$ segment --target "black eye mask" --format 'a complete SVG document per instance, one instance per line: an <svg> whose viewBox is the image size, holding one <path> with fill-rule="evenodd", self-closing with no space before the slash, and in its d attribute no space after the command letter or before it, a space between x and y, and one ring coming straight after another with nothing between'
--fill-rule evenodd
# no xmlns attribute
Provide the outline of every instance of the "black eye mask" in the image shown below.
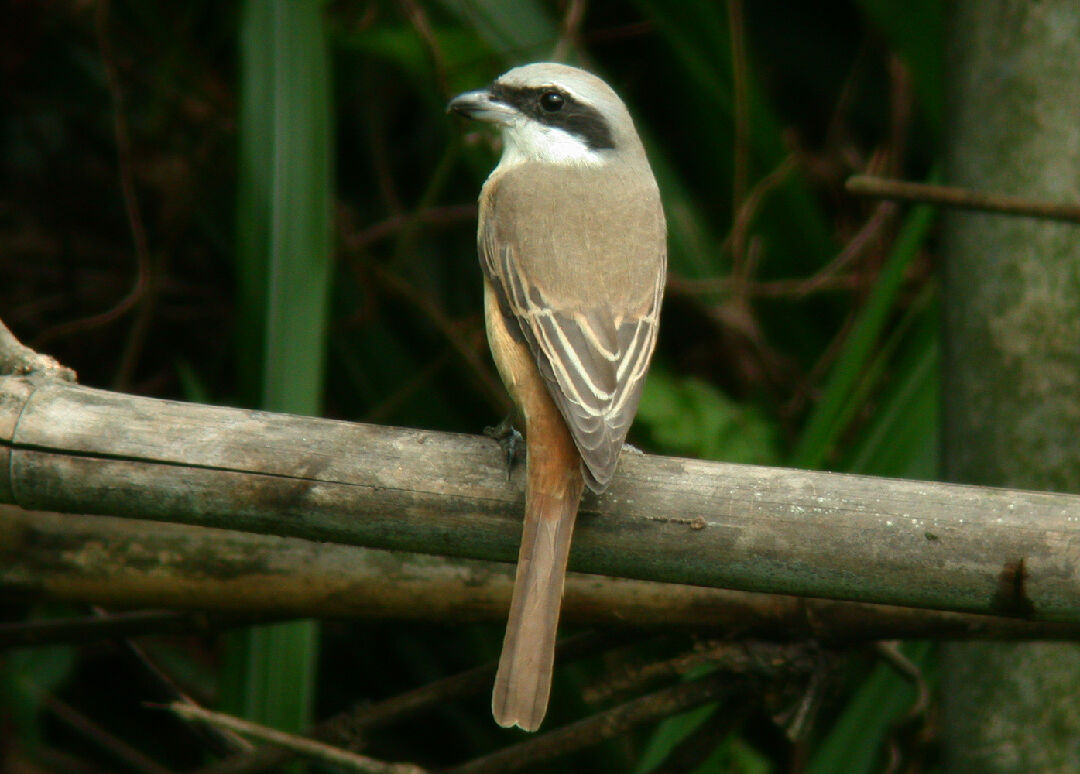
<svg viewBox="0 0 1080 774"><path fill-rule="evenodd" d="M581 139L590 150L613 150L615 146L610 127L604 117L594 108L577 100L573 96L554 86L533 87L513 86L496 83L488 91L493 99L513 107L524 115L545 125L565 131Z"/></svg>

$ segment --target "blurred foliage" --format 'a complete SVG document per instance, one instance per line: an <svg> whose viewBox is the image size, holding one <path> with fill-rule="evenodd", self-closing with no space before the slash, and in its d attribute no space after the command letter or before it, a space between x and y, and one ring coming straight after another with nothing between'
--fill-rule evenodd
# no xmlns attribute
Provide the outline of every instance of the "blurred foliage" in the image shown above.
<svg viewBox="0 0 1080 774"><path fill-rule="evenodd" d="M271 411L313 415L322 410L328 306L333 270L331 214L334 191L332 171L333 140L329 43L321 0L247 0L240 22L238 185L236 220L236 278L238 283L237 376L243 401ZM313 621L296 621L226 634L221 704L228 712L297 734L311 724L319 627Z"/></svg>
<svg viewBox="0 0 1080 774"><path fill-rule="evenodd" d="M233 3L78 2L8 3L0 68L6 107L0 139L0 316L23 339L77 369L82 382L153 395L310 411L350 419L475 433L509 405L486 351L475 249L475 198L497 155L497 137L444 114L448 98L524 61L554 57L595 69L625 96L659 177L669 220L671 273L657 357L632 440L647 451L917 477L936 475L938 333L931 213L849 198L842 181L856 171L927 179L935 166L942 109L943 4L940 0L578 3L565 0L342 0L323 6L329 61L324 95L293 93L303 118L303 99L328 107L332 165L321 178L283 175L284 195L303 191L331 207L333 264L319 280L319 256L328 248L286 199L261 205L249 195L251 154L271 154L262 168L293 164L312 147L258 146L272 126L271 90L294 87L290 68L317 67L303 48L273 51L271 35ZM689 771L884 771L889 749L903 753L910 771L924 770L924 738L899 723L911 705L909 682L870 658L853 657L834 667L810 733L791 743L772 720L780 711L769 691L743 694L546 767L551 771L652 771L690 737L712 741ZM124 648L99 647L6 654L0 703L0 748L49 770L74 771L74 758L108 772L141 770L106 742L119 738L174 770L199 764L207 755L173 724L142 708L148 676ZM316 716L394 693L495 657L502 627L326 622L316 678ZM365 753L440 767L490 750L512 739L490 721L485 695L381 732ZM143 644L197 699L214 702L222 679L219 642L160 637ZM547 726L554 727L590 711L575 697L604 674L610 660L594 659L559 671ZM96 724L89 734L67 715L42 708L45 691ZM271 280L264 257L298 262ZM306 363L303 378L290 385L290 356L290 351ZM41 611L9 603L5 618L32 617ZM241 40L264 47L258 56L240 56ZM671 637L667 654L688 646L686 637ZM262 135L237 128L268 121Z"/></svg>

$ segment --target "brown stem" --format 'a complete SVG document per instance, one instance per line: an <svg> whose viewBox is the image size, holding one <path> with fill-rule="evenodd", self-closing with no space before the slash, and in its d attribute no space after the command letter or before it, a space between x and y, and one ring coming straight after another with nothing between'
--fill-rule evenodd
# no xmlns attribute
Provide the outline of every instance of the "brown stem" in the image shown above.
<svg viewBox="0 0 1080 774"><path fill-rule="evenodd" d="M889 179L863 175L854 175L847 180L845 186L849 192L862 196L926 203L955 208L1080 223L1080 205L1034 201L1020 197L992 194L956 187Z"/></svg>
<svg viewBox="0 0 1080 774"><path fill-rule="evenodd" d="M630 701L572 724L447 770L443 774L493 774L518 770L591 746L624 733L634 726L659 720L666 717L718 699L726 690L731 680L725 675L717 673L701 679L678 684Z"/></svg>

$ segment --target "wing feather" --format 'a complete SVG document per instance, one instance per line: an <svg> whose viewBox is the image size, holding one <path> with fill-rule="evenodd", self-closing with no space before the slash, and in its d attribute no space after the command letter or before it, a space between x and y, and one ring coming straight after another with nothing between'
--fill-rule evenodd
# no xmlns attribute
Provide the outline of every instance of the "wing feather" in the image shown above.
<svg viewBox="0 0 1080 774"><path fill-rule="evenodd" d="M558 299L550 298L522 270L524 263L515 255L518 245L497 240L491 228L481 232L480 249L482 267L498 296L504 315L508 312L526 340L549 391L567 423L582 458L586 481L591 489L599 492L609 483L639 401L650 357L655 347L664 278L663 254L657 262L659 269L646 307L624 320L616 319L614 310L602 308L562 308Z"/></svg>

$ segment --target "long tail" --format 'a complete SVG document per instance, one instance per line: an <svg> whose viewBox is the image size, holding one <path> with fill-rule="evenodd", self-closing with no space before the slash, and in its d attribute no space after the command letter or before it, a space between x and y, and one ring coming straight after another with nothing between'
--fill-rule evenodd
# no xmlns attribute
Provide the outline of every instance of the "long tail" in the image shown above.
<svg viewBox="0 0 1080 774"><path fill-rule="evenodd" d="M556 635L571 537L583 487L579 458L563 459L555 466L549 461L528 460L525 519L513 594L503 646L493 690L492 709L495 722L504 727L515 725L532 732L539 727L546 713L551 685Z"/></svg>

